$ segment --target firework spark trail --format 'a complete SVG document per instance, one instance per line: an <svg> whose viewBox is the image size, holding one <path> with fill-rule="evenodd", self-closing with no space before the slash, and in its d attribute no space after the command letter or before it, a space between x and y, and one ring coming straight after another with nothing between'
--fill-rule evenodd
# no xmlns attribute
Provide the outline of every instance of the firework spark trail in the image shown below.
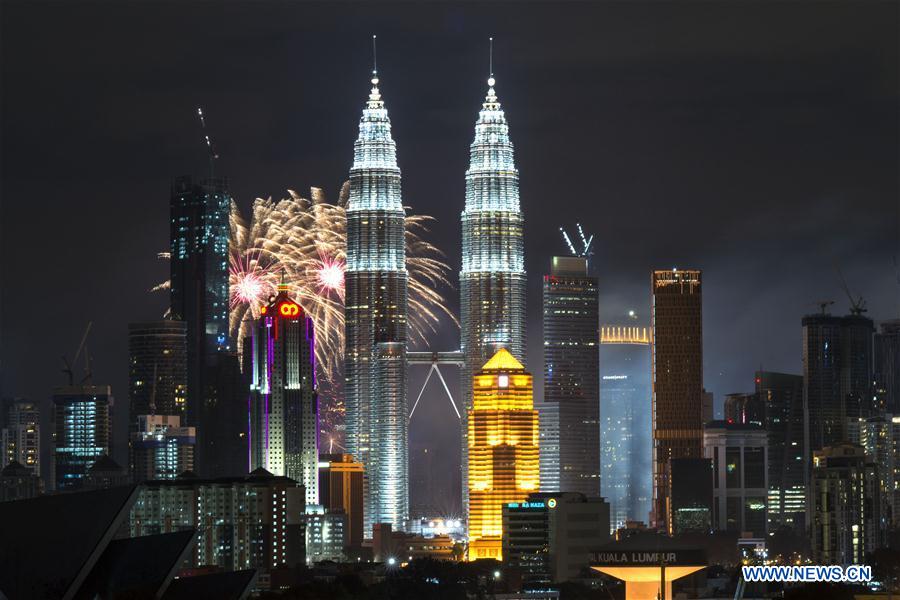
<svg viewBox="0 0 900 600"><path fill-rule="evenodd" d="M348 187L345 183L338 204L327 203L320 189L313 188L310 201L289 190L289 198L275 202L270 199L258 199L254 202L250 223L245 221L234 204L231 219L232 235L230 284L232 297L231 331L240 346L248 335L260 308L283 275L295 298L313 319L317 334L317 361L326 380L333 381L341 365L344 347L343 270L346 260L346 219L345 210ZM434 218L423 215L407 215L406 220L406 240L410 336L413 341L426 341L437 329L442 314L457 323L439 290L443 287L453 287L448 278L450 267L442 260L444 255L423 237ZM245 292L257 289L263 290L257 298Z"/></svg>
<svg viewBox="0 0 900 600"><path fill-rule="evenodd" d="M350 191L348 182L343 185L337 204L328 203L320 189L312 188L309 200L288 189L289 197L278 201L259 198L252 204L249 221L244 218L236 204L232 202L230 217L229 280L230 318L229 327L240 357L244 340L251 335L253 324L259 317L261 308L275 292L282 277L296 300L313 319L316 333L316 358L321 382L326 382L320 416L324 433L334 436L342 419L341 380L344 346L344 269L346 262L346 206ZM450 270L441 251L424 239L434 218L424 215L407 215L405 236L408 277L408 316L411 342L424 342L436 331L443 314L458 326L458 322L447 306L440 289L453 286L448 278ZM169 281L152 288L156 291L169 290Z"/></svg>

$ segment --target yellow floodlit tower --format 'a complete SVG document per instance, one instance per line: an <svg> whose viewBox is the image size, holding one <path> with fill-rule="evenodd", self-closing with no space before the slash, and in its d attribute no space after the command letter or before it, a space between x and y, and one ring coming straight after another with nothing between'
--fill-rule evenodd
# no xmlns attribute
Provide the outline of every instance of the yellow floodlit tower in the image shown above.
<svg viewBox="0 0 900 600"><path fill-rule="evenodd" d="M508 350L500 349L473 378L473 405L468 411L468 423L469 560L484 558L501 559L502 520L502 507L506 504L526 501L529 494L538 490L539 480L538 415L533 406L533 387L532 376Z"/></svg>

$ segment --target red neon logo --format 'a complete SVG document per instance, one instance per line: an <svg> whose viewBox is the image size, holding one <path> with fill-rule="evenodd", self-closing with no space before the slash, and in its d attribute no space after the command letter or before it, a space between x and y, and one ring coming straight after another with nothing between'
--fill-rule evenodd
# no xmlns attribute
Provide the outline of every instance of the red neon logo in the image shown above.
<svg viewBox="0 0 900 600"><path fill-rule="evenodd" d="M292 303L284 303L280 305L279 310L280 314L287 317L292 316L297 316L299 313L299 305Z"/></svg>

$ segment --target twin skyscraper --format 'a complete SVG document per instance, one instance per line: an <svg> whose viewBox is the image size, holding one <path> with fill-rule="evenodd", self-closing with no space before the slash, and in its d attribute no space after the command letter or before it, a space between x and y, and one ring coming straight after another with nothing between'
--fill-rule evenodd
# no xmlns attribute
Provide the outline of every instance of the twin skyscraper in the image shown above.
<svg viewBox="0 0 900 600"><path fill-rule="evenodd" d="M407 363L407 276L405 250L405 213L402 201L401 178L388 113L380 93L377 71L373 71L372 88L361 117L350 176L350 193L347 208L347 261L345 279L345 390L347 450L365 465L364 524L367 538L375 523L390 523L398 529L409 516ZM519 202L518 181L506 119L494 89L495 81L491 73L487 94L477 119L466 179L466 196L462 219L462 268L460 274L461 314L461 392L466 410L472 407L472 376L503 346L522 362L525 358L525 315L524 222ZM466 436L466 423L462 422L461 435ZM467 489L463 468L463 490Z"/></svg>

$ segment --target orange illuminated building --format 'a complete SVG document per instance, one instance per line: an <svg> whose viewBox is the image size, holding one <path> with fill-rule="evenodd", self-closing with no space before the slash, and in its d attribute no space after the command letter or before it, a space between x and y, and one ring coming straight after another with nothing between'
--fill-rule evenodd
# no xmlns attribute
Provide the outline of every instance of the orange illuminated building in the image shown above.
<svg viewBox="0 0 900 600"><path fill-rule="evenodd" d="M502 507L508 503L527 501L528 494L539 490L538 414L533 405L533 388L532 375L505 349L500 349L473 378L473 406L468 412L468 426L469 560L484 558L501 559L502 521Z"/></svg>

